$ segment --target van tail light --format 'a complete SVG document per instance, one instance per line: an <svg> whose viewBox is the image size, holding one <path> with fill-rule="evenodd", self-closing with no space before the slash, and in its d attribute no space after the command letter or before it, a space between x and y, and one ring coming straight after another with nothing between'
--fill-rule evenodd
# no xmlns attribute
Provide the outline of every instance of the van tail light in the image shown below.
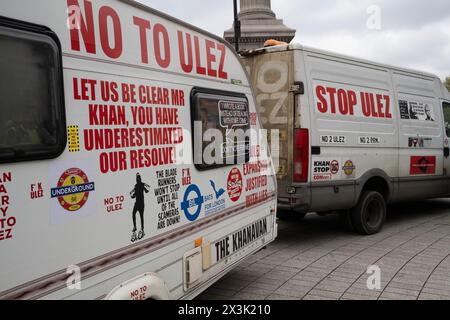
<svg viewBox="0 0 450 320"><path fill-rule="evenodd" d="M293 179L295 183L304 183L308 181L309 165L309 152L310 148L309 143L309 133L308 129L295 129L294 136L294 168Z"/></svg>

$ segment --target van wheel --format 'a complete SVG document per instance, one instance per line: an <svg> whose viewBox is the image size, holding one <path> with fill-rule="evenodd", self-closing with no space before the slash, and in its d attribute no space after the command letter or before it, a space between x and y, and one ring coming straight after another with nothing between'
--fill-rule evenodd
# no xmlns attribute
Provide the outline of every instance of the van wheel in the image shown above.
<svg viewBox="0 0 450 320"><path fill-rule="evenodd" d="M293 211L287 210L280 210L280 208L277 212L277 216L280 220L285 221L299 221L303 219L306 215L306 213L301 213Z"/></svg>
<svg viewBox="0 0 450 320"><path fill-rule="evenodd" d="M358 203L356 207L351 210L351 223L355 230L357 232L363 235L371 235L380 232L382 228L386 218L386 202L383 196L379 192L369 190L362 193Z"/></svg>

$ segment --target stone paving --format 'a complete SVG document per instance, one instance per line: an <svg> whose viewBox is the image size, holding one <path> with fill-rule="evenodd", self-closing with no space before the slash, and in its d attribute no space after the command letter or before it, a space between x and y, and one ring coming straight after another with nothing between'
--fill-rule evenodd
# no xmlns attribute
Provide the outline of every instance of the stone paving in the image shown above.
<svg viewBox="0 0 450 320"><path fill-rule="evenodd" d="M314 214L309 215L301 222L279 222L279 234L277 240L265 249L250 257L238 267L201 295L197 299L212 300L322 300L434 300L439 299L450 300L450 200L439 199L398 205L389 207L387 223L381 233L373 236L360 236L345 230L339 216L320 217ZM381 269L381 290L368 290L367 285L368 275L367 268L373 264Z"/></svg>

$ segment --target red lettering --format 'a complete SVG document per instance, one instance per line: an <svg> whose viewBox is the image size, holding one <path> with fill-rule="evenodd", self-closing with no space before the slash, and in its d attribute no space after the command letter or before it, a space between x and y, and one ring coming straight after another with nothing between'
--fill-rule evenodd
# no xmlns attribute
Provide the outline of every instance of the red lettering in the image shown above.
<svg viewBox="0 0 450 320"><path fill-rule="evenodd" d="M116 59L120 57L122 53L123 48L122 39L122 33L120 19L116 11L108 6L104 6L100 8L99 14L100 36L102 48L105 54L112 59ZM112 18L111 19L113 23L114 41L114 47L111 47L109 42L108 29L108 18Z"/></svg>
<svg viewBox="0 0 450 320"><path fill-rule="evenodd" d="M219 44L218 43L217 48L220 52L219 72L218 74L219 78L226 80L228 79L228 73L224 71L225 60L226 54L226 49L225 45L221 44Z"/></svg>
<svg viewBox="0 0 450 320"><path fill-rule="evenodd" d="M324 113L326 113L328 110L328 105L326 100L324 96L326 93L326 89L322 86L317 86L316 89L316 93L317 97L320 102L317 103L317 105L319 112Z"/></svg>
<svg viewBox="0 0 450 320"><path fill-rule="evenodd" d="M141 59L142 63L149 64L148 53L147 31L151 28L150 21L146 20L140 18L135 16L133 19L134 24L139 27L140 38L141 50Z"/></svg>
<svg viewBox="0 0 450 320"><path fill-rule="evenodd" d="M119 151L121 152L102 153L100 156L100 169L103 174L110 172L124 171L127 170L126 155L127 154L123 151Z"/></svg>
<svg viewBox="0 0 450 320"><path fill-rule="evenodd" d="M375 95L372 93L369 94L370 98L370 108L372 117L378 117L378 114L375 108L376 108L375 103L376 103L375 100Z"/></svg>
<svg viewBox="0 0 450 320"><path fill-rule="evenodd" d="M385 112L386 118L391 119L392 119L392 114L390 112L390 96L388 95L384 95L385 105Z"/></svg>
<svg viewBox="0 0 450 320"><path fill-rule="evenodd" d="M357 96L355 92L351 90L349 90L348 93L349 107L350 115L354 115L354 109L357 103Z"/></svg>
<svg viewBox="0 0 450 320"><path fill-rule="evenodd" d="M134 84L129 85L125 84L122 84L122 99L124 103L130 103L128 102L136 103L136 88Z"/></svg>
<svg viewBox="0 0 450 320"><path fill-rule="evenodd" d="M194 41L196 60L196 68L197 74L202 75L206 75L206 68L204 67L202 67L201 62L200 47L199 38L196 36L194 36Z"/></svg>
<svg viewBox="0 0 450 320"><path fill-rule="evenodd" d="M379 94L377 94L376 97L378 113L378 115L380 118L384 118L385 116L383 112L383 107L384 107L382 102L383 96Z"/></svg>
<svg viewBox="0 0 450 320"><path fill-rule="evenodd" d="M212 68L212 64L216 62L216 57L215 55L211 53L211 49L215 49L215 43L209 40L206 40L206 53L207 63L208 75L212 77L217 77L217 71Z"/></svg>
<svg viewBox="0 0 450 320"><path fill-rule="evenodd" d="M369 94L367 93L362 92L360 93L362 104L362 111L364 116L366 117L370 117L370 109Z"/></svg>
<svg viewBox="0 0 450 320"><path fill-rule="evenodd" d="M336 105L335 100L336 90L337 89L328 87L326 90L330 97L331 111L332 114L335 114L336 112Z"/></svg>
<svg viewBox="0 0 450 320"><path fill-rule="evenodd" d="M347 115L349 112L348 102L347 93L344 89L339 89L338 92L338 102L339 112L343 115Z"/></svg>
<svg viewBox="0 0 450 320"><path fill-rule="evenodd" d="M187 63L186 61L185 50L184 46L183 33L180 31L178 31L178 37L179 49L180 61L182 69L185 73L191 73L193 69L193 55L192 48L191 35L187 33L186 32L187 56Z"/></svg>
<svg viewBox="0 0 450 320"><path fill-rule="evenodd" d="M9 200L10 199L8 195L4 195L6 196L2 196L1 199L1 206L3 206L10 205Z"/></svg>
<svg viewBox="0 0 450 320"><path fill-rule="evenodd" d="M92 54L96 54L96 46L94 28L94 24L92 4L90 0L84 0L85 16L85 20L81 14L81 9L77 0L67 0L67 3L69 11L69 21L73 21L76 23L70 27L71 49L74 51L80 51L80 37L79 33L80 31L87 52ZM78 17L78 11L79 13L79 20Z"/></svg>
<svg viewBox="0 0 450 320"><path fill-rule="evenodd" d="M157 24L154 26L153 35L154 39L155 51L156 60L159 66L163 68L167 68L170 64L170 54L171 54L169 38L167 30L162 24ZM162 35L164 47L164 57L162 57L161 48L161 40L160 38Z"/></svg>
<svg viewBox="0 0 450 320"><path fill-rule="evenodd" d="M77 100L96 100L96 96L95 89L97 82L97 80L73 78L74 94L74 99ZM80 87L78 82L78 81L80 81Z"/></svg>

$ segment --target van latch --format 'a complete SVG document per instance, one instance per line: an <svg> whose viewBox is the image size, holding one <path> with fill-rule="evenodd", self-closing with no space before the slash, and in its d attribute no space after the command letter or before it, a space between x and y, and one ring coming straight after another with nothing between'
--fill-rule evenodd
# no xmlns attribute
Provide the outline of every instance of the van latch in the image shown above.
<svg viewBox="0 0 450 320"><path fill-rule="evenodd" d="M291 92L296 95L303 95L305 93L304 84L303 82L294 82L294 85L291 86L290 92Z"/></svg>

